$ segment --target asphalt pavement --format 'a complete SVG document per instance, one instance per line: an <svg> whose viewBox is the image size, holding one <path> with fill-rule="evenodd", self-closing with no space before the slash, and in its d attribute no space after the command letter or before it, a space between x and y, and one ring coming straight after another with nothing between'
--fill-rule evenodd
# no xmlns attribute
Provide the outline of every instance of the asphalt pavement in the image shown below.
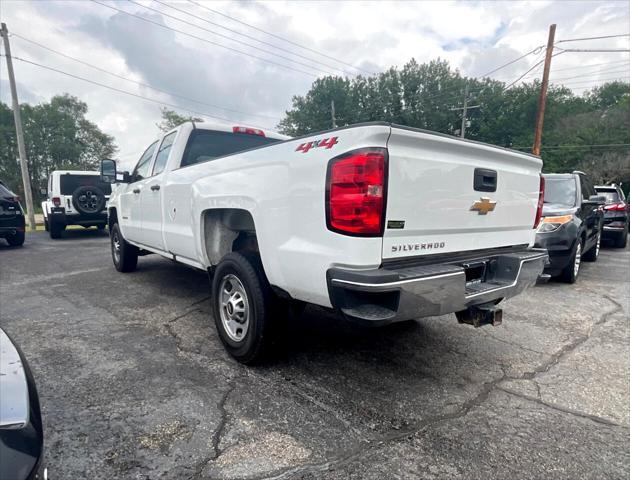
<svg viewBox="0 0 630 480"><path fill-rule="evenodd" d="M577 284L552 283L536 287L505 303L503 326L476 328L458 324L453 315L423 319L378 329L365 329L347 324L328 312L310 307L290 325L288 348L272 363L255 368L240 366L223 351L210 312L207 275L154 255L140 258L136 273L118 274L111 263L107 232L72 230L55 242L43 232L28 235L23 249L0 246L0 325L18 342L28 359L39 388L45 427L45 461L51 479L387 479L391 478L450 479L630 479L630 249L604 248L597 263L584 262Z"/></svg>

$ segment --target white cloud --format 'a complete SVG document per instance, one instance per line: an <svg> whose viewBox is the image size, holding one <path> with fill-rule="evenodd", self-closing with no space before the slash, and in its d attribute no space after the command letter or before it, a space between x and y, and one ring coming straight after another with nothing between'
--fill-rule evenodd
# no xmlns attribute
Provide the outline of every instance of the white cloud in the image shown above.
<svg viewBox="0 0 630 480"><path fill-rule="evenodd" d="M237 19L368 70L382 70L392 65L401 66L414 56L421 63L441 56L466 75L480 75L546 42L548 24L558 23L557 39L630 32L630 3L622 1L422 2L368 2L272 1L268 2L212 2L205 5ZM2 0L2 17L11 31L122 76L170 92L229 109L224 110L174 97L101 73L13 37L12 46L14 55L156 100L254 125L273 126L290 106L293 95L306 93L315 77L287 70L171 31L90 2L59 1L31 2ZM89 103L88 117L117 140L122 160L131 161L158 135L159 105L15 61L21 101L35 102L49 99L54 94L68 92ZM605 78L618 61L627 61L615 70L629 66L630 54L577 53L558 56L552 65L559 70L551 79L579 75L581 70L563 70L589 64L607 63L588 71L581 82L566 80L578 92ZM350 68L188 3L176 2L175 7L312 59L344 71ZM176 29L286 65L286 60L229 41L126 2L115 2L110 5ZM149 0L141 0L142 4L251 44L257 43L230 33ZM531 56L493 75L500 79L513 80L537 61ZM629 37L577 44L570 46L628 48L630 42ZM4 64L0 69L0 100L9 100ZM262 49L271 50L268 45L256 44ZM302 57L295 60L308 64Z"/></svg>

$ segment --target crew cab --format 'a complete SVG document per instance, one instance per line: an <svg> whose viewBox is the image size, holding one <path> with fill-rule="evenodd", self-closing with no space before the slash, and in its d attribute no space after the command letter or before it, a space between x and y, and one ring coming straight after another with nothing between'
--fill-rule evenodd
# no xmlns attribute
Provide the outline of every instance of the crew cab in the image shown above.
<svg viewBox="0 0 630 480"><path fill-rule="evenodd" d="M548 257L545 250L532 248L543 205L542 159L515 151L425 131L384 123L360 124L294 139L256 129L186 122L147 147L132 172L118 172L115 161L103 160L101 167L102 180L117 183L108 205L112 257L115 266L121 273L135 270L139 254L152 252L210 273L214 316L220 338L231 355L245 364L259 359L273 345L289 307L311 304L337 309L347 319L371 325L457 312L458 321L478 325L501 322L502 313L497 304L535 283Z"/></svg>
<svg viewBox="0 0 630 480"><path fill-rule="evenodd" d="M85 228L95 226L99 229L104 229L107 224L107 215L106 206L111 190L111 184L102 182L98 171L89 171L59 170L53 172L49 175L47 189L42 189L41 194L46 195L46 199L41 205L44 218L45 229L49 232L51 238L56 239L60 238L67 225L79 225Z"/></svg>

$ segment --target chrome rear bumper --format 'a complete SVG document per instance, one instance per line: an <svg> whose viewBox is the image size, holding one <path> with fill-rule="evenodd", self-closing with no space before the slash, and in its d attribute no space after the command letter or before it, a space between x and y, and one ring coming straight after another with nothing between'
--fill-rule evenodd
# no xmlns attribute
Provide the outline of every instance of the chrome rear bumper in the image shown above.
<svg viewBox="0 0 630 480"><path fill-rule="evenodd" d="M515 296L528 287L535 284L548 259L546 249L523 249L507 253L487 254L481 255L472 253L469 257L450 262L389 267L385 266L378 269L363 271L333 268L328 271L328 281L331 303L350 319L371 324L382 324L416 318L439 315L461 311L473 306L494 303Z"/></svg>

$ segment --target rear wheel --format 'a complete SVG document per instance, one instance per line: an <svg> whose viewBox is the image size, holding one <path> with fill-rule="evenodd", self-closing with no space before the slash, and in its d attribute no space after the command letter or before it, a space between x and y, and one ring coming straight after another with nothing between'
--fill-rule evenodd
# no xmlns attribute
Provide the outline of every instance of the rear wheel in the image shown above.
<svg viewBox="0 0 630 480"><path fill-rule="evenodd" d="M565 267L560 276L560 277L564 282L572 284L576 282L579 272L581 261L581 257L583 242L580 238L576 243L569 264Z"/></svg>
<svg viewBox="0 0 630 480"><path fill-rule="evenodd" d="M137 266L139 248L127 242L124 238L117 223L112 226L110 233L111 252L114 265L119 272L130 272L135 270Z"/></svg>
<svg viewBox="0 0 630 480"><path fill-rule="evenodd" d="M17 231L14 235L10 235L6 237L7 242L12 246L22 246L25 240L25 232L21 231L21 232Z"/></svg>
<svg viewBox="0 0 630 480"><path fill-rule="evenodd" d="M270 353L271 348L279 338L278 328L286 314L283 304L274 294L267 280L258 254L251 252L233 253L225 256L216 268L212 281L212 299L215 324L221 340L227 351L239 362L249 364L262 360Z"/></svg>
<svg viewBox="0 0 630 480"><path fill-rule="evenodd" d="M583 254L583 259L590 262L596 262L599 255L599 254L601 243L601 229L597 234L596 242L594 246L587 252Z"/></svg>

